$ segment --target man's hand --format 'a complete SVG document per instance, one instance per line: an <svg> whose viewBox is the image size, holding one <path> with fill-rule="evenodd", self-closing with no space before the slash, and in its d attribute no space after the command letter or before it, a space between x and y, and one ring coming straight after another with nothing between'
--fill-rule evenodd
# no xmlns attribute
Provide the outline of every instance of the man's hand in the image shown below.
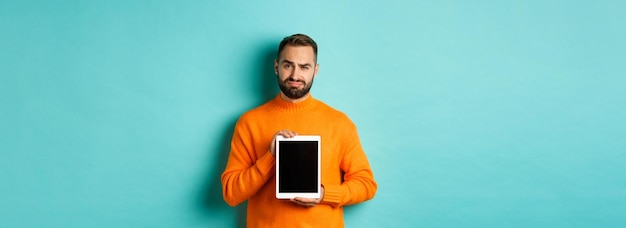
<svg viewBox="0 0 626 228"><path fill-rule="evenodd" d="M312 207L318 205L322 200L324 196L324 188L325 187L321 186L320 194L321 198L307 198L297 197L290 200L290 201L295 203L298 205L305 207ZM272 141L270 145L270 153L275 156L276 138L276 137L280 135L286 138L291 138L299 134L296 134L298 133L288 130L282 130L277 132L274 136Z"/></svg>
<svg viewBox="0 0 626 228"><path fill-rule="evenodd" d="M291 138L297 135L297 133L289 130L280 130L282 131L278 131L274 136L272 141L270 145L270 153L274 156L275 156L276 138L279 134L280 135L286 138Z"/></svg>
<svg viewBox="0 0 626 228"><path fill-rule="evenodd" d="M297 197L293 199L290 200L290 201L295 203L298 205L305 207L313 207L317 205L321 202L324 197L324 188L325 187L321 186L320 193L320 198L307 198Z"/></svg>

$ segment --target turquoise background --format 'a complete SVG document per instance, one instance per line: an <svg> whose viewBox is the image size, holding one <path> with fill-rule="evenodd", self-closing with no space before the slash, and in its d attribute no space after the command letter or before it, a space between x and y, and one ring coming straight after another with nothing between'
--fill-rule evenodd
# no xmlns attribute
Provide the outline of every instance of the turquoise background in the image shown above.
<svg viewBox="0 0 626 228"><path fill-rule="evenodd" d="M374 200L346 208L345 222L350 227L626 227L626 117L626 22L624 1L140 1L5 1L0 2L0 227L235 227L243 225L245 204L232 209L222 201L219 177L225 165L233 126L239 115L271 98L278 92L271 65L279 40L293 33L307 33L318 41L320 70L312 91L315 96L349 115L359 128L361 139L380 187Z"/></svg>

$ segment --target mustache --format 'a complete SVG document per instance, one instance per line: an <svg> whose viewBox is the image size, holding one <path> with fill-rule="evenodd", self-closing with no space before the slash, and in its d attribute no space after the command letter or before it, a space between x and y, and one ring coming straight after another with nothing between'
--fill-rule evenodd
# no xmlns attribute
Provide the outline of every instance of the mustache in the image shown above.
<svg viewBox="0 0 626 228"><path fill-rule="evenodd" d="M284 80L284 83L291 82L298 82L306 84L307 83L303 80L297 80L292 78L288 78Z"/></svg>

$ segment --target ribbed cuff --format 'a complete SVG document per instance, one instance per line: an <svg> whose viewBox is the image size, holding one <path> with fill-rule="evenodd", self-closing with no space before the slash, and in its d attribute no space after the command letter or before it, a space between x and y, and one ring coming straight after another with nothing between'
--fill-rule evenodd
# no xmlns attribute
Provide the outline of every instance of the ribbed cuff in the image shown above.
<svg viewBox="0 0 626 228"><path fill-rule="evenodd" d="M323 203L327 204L333 207L338 207L341 203L341 185L328 185L324 184L324 195L322 200L322 204Z"/></svg>

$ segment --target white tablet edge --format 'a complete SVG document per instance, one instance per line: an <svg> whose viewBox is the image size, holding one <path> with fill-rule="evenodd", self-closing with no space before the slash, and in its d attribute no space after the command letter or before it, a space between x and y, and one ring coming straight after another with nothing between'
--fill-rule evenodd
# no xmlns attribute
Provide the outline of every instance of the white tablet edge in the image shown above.
<svg viewBox="0 0 626 228"><path fill-rule="evenodd" d="M292 199L297 197L310 198L321 198L321 137L317 135L298 135L291 138L286 138L279 135L276 139L275 156L276 154L276 171L275 175L276 179L276 187L275 185L277 199ZM280 141L316 141L318 144L318 150L317 154L318 158L318 162L317 186L317 192L313 193L280 193L279 190L279 158L280 154L279 149Z"/></svg>

